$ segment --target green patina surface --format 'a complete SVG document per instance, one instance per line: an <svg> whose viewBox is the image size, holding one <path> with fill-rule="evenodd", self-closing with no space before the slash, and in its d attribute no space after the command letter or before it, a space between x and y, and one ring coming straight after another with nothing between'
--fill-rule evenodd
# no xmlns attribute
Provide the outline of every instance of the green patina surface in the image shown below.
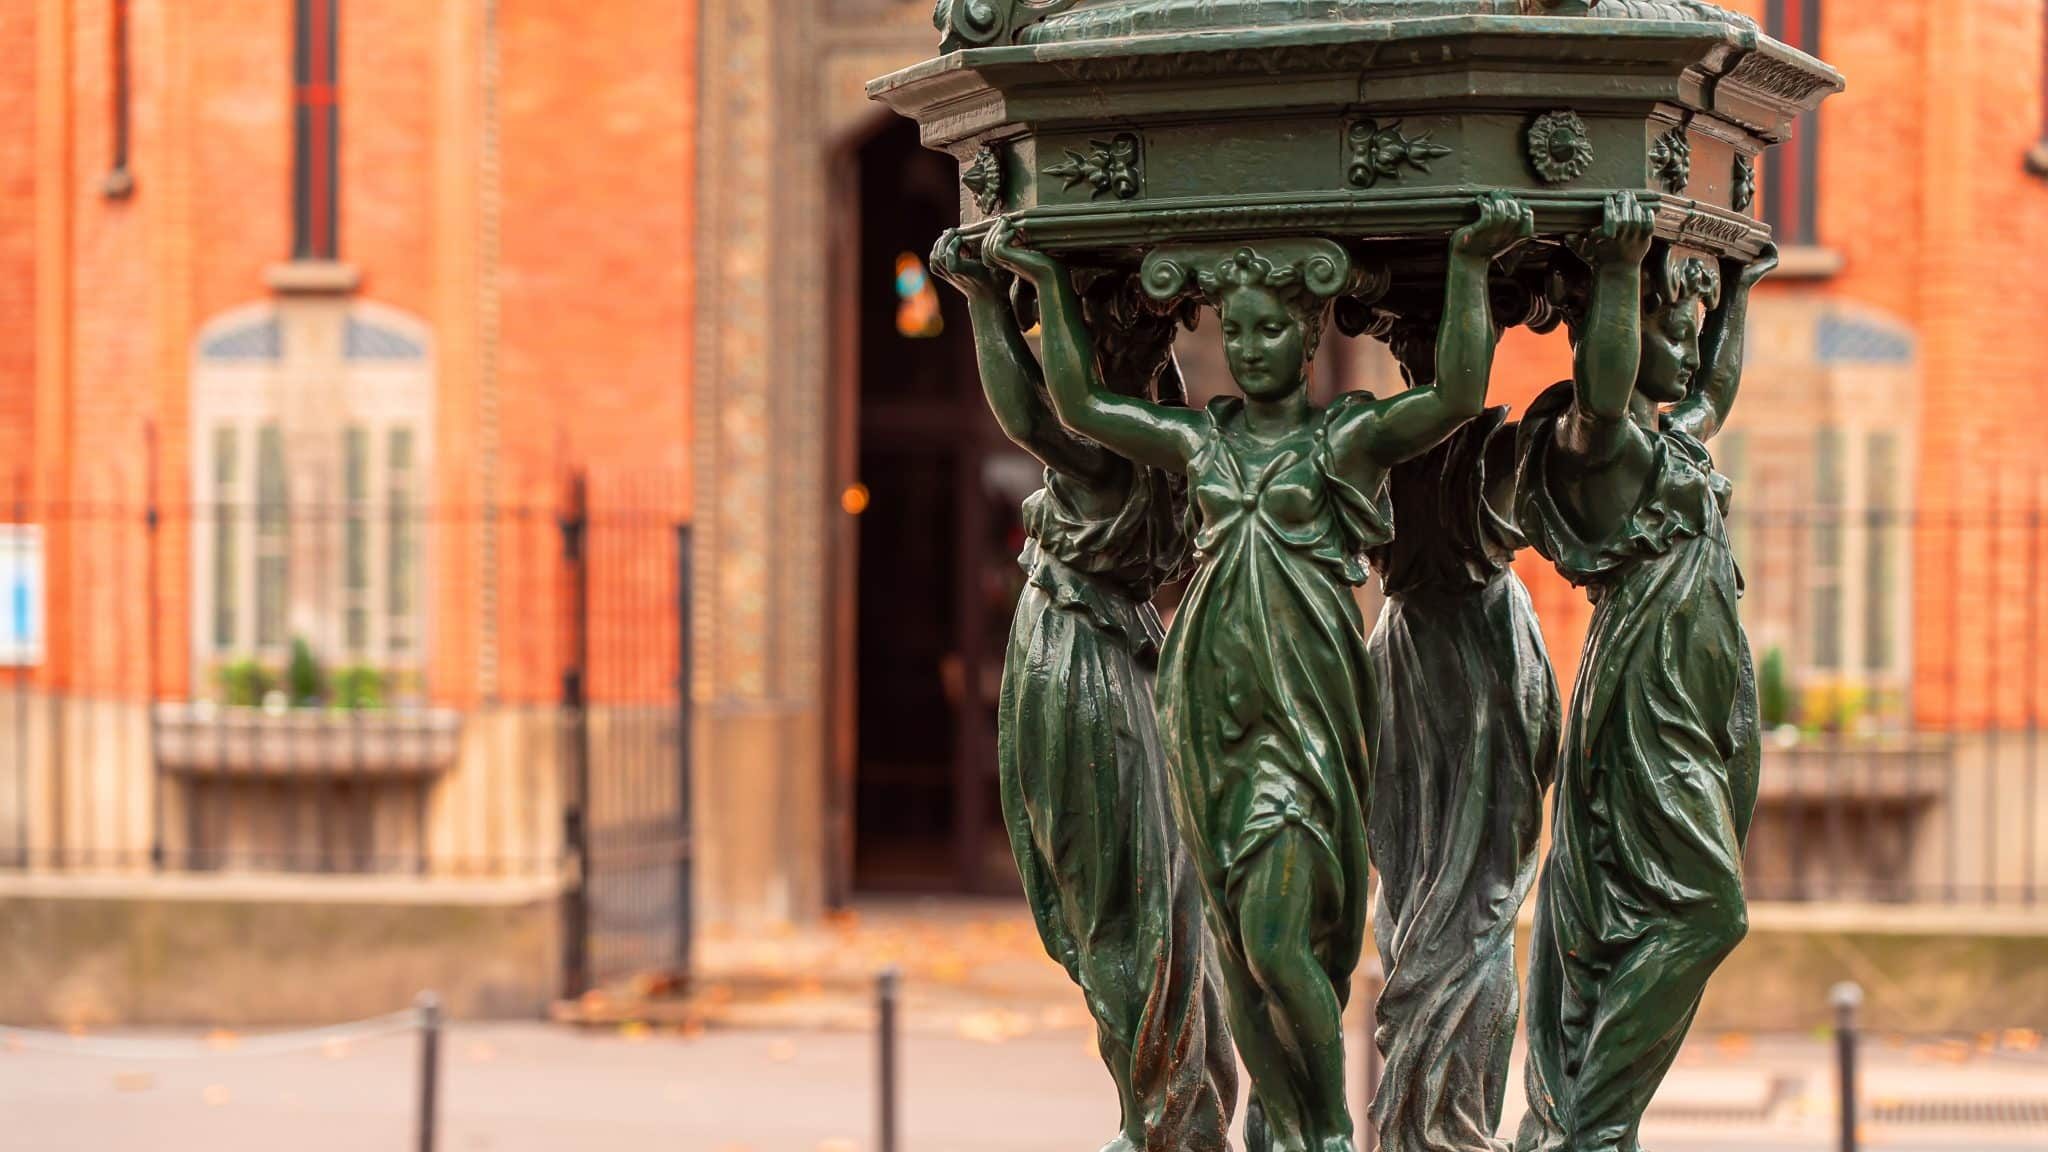
<svg viewBox="0 0 2048 1152"><path fill-rule="evenodd" d="M1085 939L1127 971L1213 947L1231 1033L1251 1078L1246 1140L1253 1152L1351 1152L1340 1018L1366 937L1370 866L1382 875L1375 935L1389 978L1377 1041L1389 1064L1373 1118L1390 1152L1494 1152L1517 1009L1514 921L1534 875L1541 798L1554 777L1553 845L1543 865L1528 976L1529 1105L1518 1152L1636 1152L1636 1127L1697 1014L1708 978L1746 933L1740 855L1757 789L1756 697L1723 517L1729 492L1706 449L1740 387L1748 290L1777 263L1768 228L1754 218L1754 160L1842 80L1726 10L1688 0L951 0L937 8L945 53L870 86L962 162L962 229L942 242L941 270L973 300L984 385L1005 430L1048 464L1048 487L1026 511L1033 579L1013 635L1000 740L1012 837L1046 944L1088 993L1125 1106L1122 1146L1211 1147L1220 1092L1210 1046L1139 1088L1118 997L1099 995ZM1525 541L1588 592L1597 607L1574 698L1561 706L1528 599L1505 569ZM1511 427L1481 410L1500 331L1569 329L1576 370ZM1194 301L1214 309L1239 396L1194 412L1161 392L1174 320ZM1307 377L1329 323L1388 342L1408 377L1401 394L1310 404ZM1193 571L1150 677L1149 591L1185 550ZM1193 982L1164 979L1170 1031L1219 1043ZM1372 561L1391 599L1371 639L1351 594ZM1037 301L1043 349L1026 349L1011 299ZM1151 1118L1202 1115L1194 1136ZM1198 881L1207 932L1193 922L1189 873ZM1185 532L1140 528L1185 513Z"/></svg>

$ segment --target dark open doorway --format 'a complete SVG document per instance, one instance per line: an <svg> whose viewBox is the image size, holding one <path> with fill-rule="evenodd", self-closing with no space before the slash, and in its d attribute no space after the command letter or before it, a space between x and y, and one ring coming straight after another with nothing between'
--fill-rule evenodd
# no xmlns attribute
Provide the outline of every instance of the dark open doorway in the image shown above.
<svg viewBox="0 0 2048 1152"><path fill-rule="evenodd" d="M953 290L930 280L923 263L937 235L958 222L959 186L955 162L920 147L913 124L893 118L849 152L841 172L858 204L839 230L838 282L844 294L840 347L842 432L839 469L853 516L842 545L841 656L838 712L842 830L852 841L838 851L839 891L974 891L1012 885L995 786L994 707L1002 653L1017 587L1016 487L1037 484L1027 460L1002 440L981 399L966 308Z"/></svg>

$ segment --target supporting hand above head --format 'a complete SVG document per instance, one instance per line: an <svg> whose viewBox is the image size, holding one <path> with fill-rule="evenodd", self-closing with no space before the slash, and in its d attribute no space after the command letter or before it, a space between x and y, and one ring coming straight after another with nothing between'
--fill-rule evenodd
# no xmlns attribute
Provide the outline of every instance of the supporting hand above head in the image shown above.
<svg viewBox="0 0 2048 1152"><path fill-rule="evenodd" d="M1752 288L1780 266L1780 250L1774 242L1767 242L1754 258L1746 262L1732 258L1723 258L1722 263L1722 282L1727 288L1742 291Z"/></svg>
<svg viewBox="0 0 2048 1152"><path fill-rule="evenodd" d="M1520 201L1503 192L1489 192L1479 198L1479 218L1459 230L1452 237L1452 251L1455 256L1474 257L1492 261L1535 235L1534 211Z"/></svg>
<svg viewBox="0 0 2048 1152"><path fill-rule="evenodd" d="M971 299L983 294L997 292L995 273L982 260L969 253L966 240L957 229L949 229L938 238L928 262L931 272Z"/></svg>
<svg viewBox="0 0 2048 1152"><path fill-rule="evenodd" d="M982 254L986 262L1005 269L1041 286L1045 280L1056 276L1063 270L1060 262L1047 254L1033 248L1023 239L1013 219L1005 216L997 222L983 243Z"/></svg>
<svg viewBox="0 0 2048 1152"><path fill-rule="evenodd" d="M1581 420L1612 424L1625 420L1641 363L1642 287L1643 263L1654 241L1655 214L1640 203L1632 192L1620 191L1607 198L1601 225L1572 241L1574 250L1595 272L1587 316L1574 353L1578 420L1559 425L1560 431L1585 430ZM1577 446L1583 451L1592 445L1588 441Z"/></svg>
<svg viewBox="0 0 2048 1152"><path fill-rule="evenodd" d="M1613 267L1639 266L1645 258L1655 237L1655 216L1653 211L1641 204L1633 192L1625 190L1611 194L1605 203L1602 222L1593 230L1575 239L1572 246L1581 259L1596 270Z"/></svg>

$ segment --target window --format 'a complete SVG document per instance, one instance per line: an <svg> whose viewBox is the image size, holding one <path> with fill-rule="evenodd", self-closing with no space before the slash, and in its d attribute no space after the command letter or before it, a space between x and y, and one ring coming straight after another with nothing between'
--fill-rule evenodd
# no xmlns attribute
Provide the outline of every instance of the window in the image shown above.
<svg viewBox="0 0 2048 1152"><path fill-rule="evenodd" d="M213 639L216 650L230 651L237 643L238 579L239 571L236 556L238 460L236 428L220 426L214 433L213 490L214 515L213 598Z"/></svg>
<svg viewBox="0 0 2048 1152"><path fill-rule="evenodd" d="M338 157L337 0L294 0L296 27L294 65L294 182L293 187L294 259L333 260L338 253Z"/></svg>
<svg viewBox="0 0 2048 1152"><path fill-rule="evenodd" d="M1773 229L1779 245L1788 247L1818 244L1818 192L1821 127L1818 112L1807 111L1796 120L1791 141L1771 151L1763 177L1762 217ZM1766 29L1770 35L1788 45L1817 56L1821 54L1821 0L1766 0Z"/></svg>
<svg viewBox="0 0 2048 1152"><path fill-rule="evenodd" d="M258 431L255 534L256 572L256 647L275 650L287 643L290 532L288 488L281 431L276 424L266 424Z"/></svg>
<svg viewBox="0 0 2048 1152"><path fill-rule="evenodd" d="M1842 508L1844 493L1842 470L1842 434L1835 428L1821 428L1815 433L1814 494L1810 588L1812 624L1812 665L1819 670L1834 671L1842 668L1842 564L1843 542Z"/></svg>
<svg viewBox="0 0 2048 1152"><path fill-rule="evenodd" d="M111 152L108 171L102 182L102 193L110 199L122 199L133 193L134 181L129 165L132 109L129 41L130 7L128 0L112 0L109 23L110 40Z"/></svg>
<svg viewBox="0 0 2048 1152"><path fill-rule="evenodd" d="M1736 497L1731 507L1728 527L1731 548L1738 563L1754 554L1750 550L1753 537L1752 522L1757 510L1744 500L1744 494L1752 490L1746 485L1748 444L1746 434L1739 429L1721 432L1713 442L1712 453L1716 468L1733 486ZM1757 488L1757 495L1761 497L1761 488Z"/></svg>
<svg viewBox="0 0 2048 1152"><path fill-rule="evenodd" d="M1903 528L1895 503L1897 458L1896 437L1890 432L1873 432L1868 443L1868 465L1866 473L1867 531L1865 543L1865 575L1864 666L1868 672L1881 673L1891 670L1896 646L1894 632L1894 603L1898 582L1894 557Z"/></svg>
<svg viewBox="0 0 2048 1152"><path fill-rule="evenodd" d="M2037 176L2048 176L2048 4L2044 4L2042 40L2042 74L2040 83L2041 121L2037 143L2026 157L2027 169Z"/></svg>
<svg viewBox="0 0 2048 1152"><path fill-rule="evenodd" d="M412 429L396 428L390 430L387 465L389 476L388 507L389 523L387 589L387 644L392 654L407 652L413 645L413 618L416 610L418 569L415 501L416 475Z"/></svg>
<svg viewBox="0 0 2048 1152"><path fill-rule="evenodd" d="M344 643L350 654L359 655L369 646L369 587L370 583L369 524L365 507L369 494L369 442L366 430L358 425L344 430L344 485L346 504L344 527Z"/></svg>

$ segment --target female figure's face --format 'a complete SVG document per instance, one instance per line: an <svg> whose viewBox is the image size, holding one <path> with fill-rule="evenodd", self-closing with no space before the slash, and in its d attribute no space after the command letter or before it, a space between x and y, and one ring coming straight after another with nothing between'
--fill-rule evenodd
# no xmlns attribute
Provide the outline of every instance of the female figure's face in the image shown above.
<svg viewBox="0 0 2048 1152"><path fill-rule="evenodd" d="M1685 398L1692 381L1701 366L1698 308L1695 302L1685 299L1677 305L1645 318L1642 326L1641 355L1637 388L1645 397L1658 404L1674 403Z"/></svg>
<svg viewBox="0 0 2048 1152"><path fill-rule="evenodd" d="M1275 292L1262 287L1241 287L1224 294L1219 307L1225 344L1226 358L1235 381L1246 396L1257 399L1280 399L1302 388L1308 359L1306 334L1302 322L1292 315Z"/></svg>

